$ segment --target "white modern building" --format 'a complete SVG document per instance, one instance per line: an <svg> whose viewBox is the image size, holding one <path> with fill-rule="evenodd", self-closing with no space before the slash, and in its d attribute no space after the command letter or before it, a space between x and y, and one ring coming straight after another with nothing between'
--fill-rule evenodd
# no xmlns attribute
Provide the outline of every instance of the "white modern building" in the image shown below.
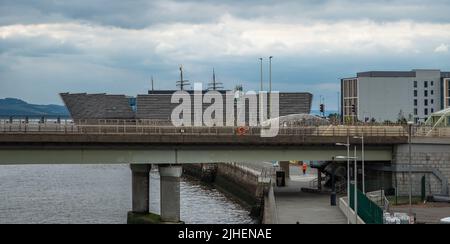
<svg viewBox="0 0 450 244"><path fill-rule="evenodd" d="M423 122L433 113L450 107L450 72L442 72L439 70L426 70L419 69L410 71L374 71L358 73L356 77L341 79L341 118L347 122L356 120L368 122L374 120L378 122L390 121L395 122L403 118L407 120L415 121L416 123Z"/></svg>

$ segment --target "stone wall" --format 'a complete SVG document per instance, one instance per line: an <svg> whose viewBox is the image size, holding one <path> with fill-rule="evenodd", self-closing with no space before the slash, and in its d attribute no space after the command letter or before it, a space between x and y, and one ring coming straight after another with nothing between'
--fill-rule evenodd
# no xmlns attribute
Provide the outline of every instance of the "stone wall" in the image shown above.
<svg viewBox="0 0 450 244"><path fill-rule="evenodd" d="M421 180L423 176L425 176L426 182L425 187L427 195L444 194L448 194L448 183L450 180L450 145L426 144L412 144L412 158L411 162L412 170L412 190L414 196L421 196ZM396 173L393 174L393 185L397 186L398 194L402 196L409 194L409 153L408 144L394 147L393 164Z"/></svg>
<svg viewBox="0 0 450 244"><path fill-rule="evenodd" d="M259 173L254 170L238 164L227 163L210 164L206 163L204 164L187 164L183 166L185 174L200 179L205 182L212 183L220 190L232 196L241 203L251 209L251 215L261 217L265 190L265 184L258 182ZM210 171L204 169L210 169L214 167L214 175L210 176Z"/></svg>
<svg viewBox="0 0 450 244"><path fill-rule="evenodd" d="M258 192L258 176L251 171L245 168L236 166L233 164L223 163L217 164L217 169L215 181L215 184L221 188L235 195L240 199L251 205L255 205L259 201L257 198Z"/></svg>
<svg viewBox="0 0 450 244"><path fill-rule="evenodd" d="M183 167L183 173L198 179L206 183L212 183L214 182L217 171L217 164L203 163L199 163L201 164L185 164Z"/></svg>

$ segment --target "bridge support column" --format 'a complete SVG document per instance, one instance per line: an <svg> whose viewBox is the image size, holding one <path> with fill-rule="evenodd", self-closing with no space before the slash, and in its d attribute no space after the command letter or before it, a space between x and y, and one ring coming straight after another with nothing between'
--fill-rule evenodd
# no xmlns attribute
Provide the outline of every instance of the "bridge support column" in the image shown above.
<svg viewBox="0 0 450 244"><path fill-rule="evenodd" d="M169 222L180 223L180 178L182 174L182 165L159 165L160 181L160 198L161 220L164 222Z"/></svg>
<svg viewBox="0 0 450 244"><path fill-rule="evenodd" d="M132 172L132 212L137 213L149 213L149 182L150 178L149 174L151 169L151 164L129 164Z"/></svg>
<svg viewBox="0 0 450 244"><path fill-rule="evenodd" d="M288 179L290 178L290 162L288 161L280 161L280 163L279 163L281 168L285 173L285 178Z"/></svg>

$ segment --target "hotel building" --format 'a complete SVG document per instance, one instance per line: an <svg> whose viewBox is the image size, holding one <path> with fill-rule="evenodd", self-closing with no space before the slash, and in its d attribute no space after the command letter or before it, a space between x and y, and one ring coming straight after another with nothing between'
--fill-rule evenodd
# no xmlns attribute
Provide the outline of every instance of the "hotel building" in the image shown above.
<svg viewBox="0 0 450 244"><path fill-rule="evenodd" d="M374 120L378 122L390 121L395 122L401 119L411 120L417 123L423 122L433 113L446 108L450 108L450 72L442 72L439 70L417 70L408 71L373 71L358 73L356 77L341 79L341 117L343 121L349 122L358 120L368 122Z"/></svg>

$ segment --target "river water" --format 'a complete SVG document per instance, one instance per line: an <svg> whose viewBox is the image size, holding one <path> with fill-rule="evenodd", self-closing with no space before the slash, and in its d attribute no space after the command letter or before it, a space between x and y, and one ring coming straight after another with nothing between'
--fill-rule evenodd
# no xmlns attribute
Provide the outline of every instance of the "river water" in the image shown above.
<svg viewBox="0 0 450 244"><path fill-rule="evenodd" d="M119 223L126 223L127 212L131 210L131 172L128 165L23 165L19 166L0 166L0 224L13 223L102 223L108 224ZM191 179L182 178L181 187L181 219L187 223L200 224L242 224L255 223L255 219L249 217L249 211L233 200L212 187ZM152 171L150 185L150 208L151 212L159 213L159 173Z"/></svg>

